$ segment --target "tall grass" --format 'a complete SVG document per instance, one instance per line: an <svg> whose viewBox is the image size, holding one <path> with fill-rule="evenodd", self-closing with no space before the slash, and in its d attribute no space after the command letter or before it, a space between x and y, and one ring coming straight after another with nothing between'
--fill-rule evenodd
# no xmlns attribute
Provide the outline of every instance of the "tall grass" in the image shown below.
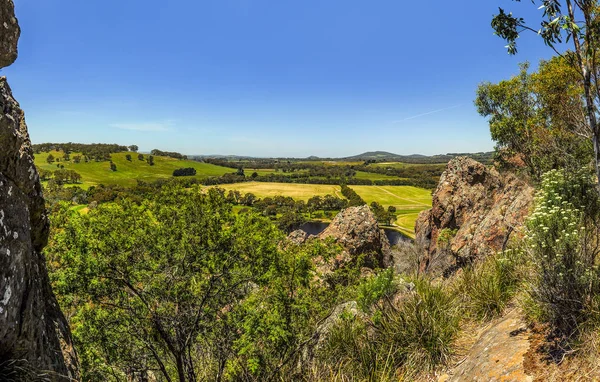
<svg viewBox="0 0 600 382"><path fill-rule="evenodd" d="M525 264L523 260L518 253L512 250L507 250L506 252L491 256L482 263L464 269L454 286L455 294L460 297L464 314L484 321L500 316L504 310L513 298L521 282Z"/></svg>
<svg viewBox="0 0 600 382"><path fill-rule="evenodd" d="M452 354L452 346L458 334L459 328L459 316L455 299L440 286L426 279L414 280L415 287L413 292L408 292L400 304L381 304L378 310L372 312L369 319L362 321L356 318L342 320L331 332L326 343L319 355L321 366L336 365L331 373L341 378L345 376L351 380L367 380L371 381L392 380L401 376L405 378L416 378L419 374L433 371L438 366L446 363ZM372 283L379 287L381 283Z"/></svg>

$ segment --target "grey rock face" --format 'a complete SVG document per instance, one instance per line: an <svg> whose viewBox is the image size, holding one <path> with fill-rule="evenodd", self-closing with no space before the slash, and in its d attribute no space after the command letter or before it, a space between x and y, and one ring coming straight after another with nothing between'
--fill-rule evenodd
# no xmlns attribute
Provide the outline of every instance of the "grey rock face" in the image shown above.
<svg viewBox="0 0 600 382"><path fill-rule="evenodd" d="M77 379L77 361L67 323L59 308L49 283L45 260L40 253L47 242L49 226L38 176L34 163L31 145L23 112L14 98L5 77L0 77L0 365L10 360L18 360L35 375L44 375L51 380L62 381ZM13 63L17 53L16 46L20 31L14 13L12 0L0 0L0 67Z"/></svg>
<svg viewBox="0 0 600 382"><path fill-rule="evenodd" d="M20 28L14 14L14 5L12 0L2 0L0 3L0 68L2 68L10 65L17 59L17 44L20 34Z"/></svg>

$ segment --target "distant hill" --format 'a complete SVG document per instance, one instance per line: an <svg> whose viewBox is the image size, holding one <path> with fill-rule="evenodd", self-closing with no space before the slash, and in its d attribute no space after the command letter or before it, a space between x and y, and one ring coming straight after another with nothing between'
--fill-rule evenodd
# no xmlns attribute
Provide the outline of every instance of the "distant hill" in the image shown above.
<svg viewBox="0 0 600 382"><path fill-rule="evenodd" d="M491 163L493 156L493 152L465 153L451 153L428 156L419 154L403 155L382 151L374 151L370 152L366 152L358 155L342 158L342 160L351 161L399 162L420 164L439 163L445 163L458 156L465 156L470 157L485 164Z"/></svg>
<svg viewBox="0 0 600 382"><path fill-rule="evenodd" d="M382 159L389 160L394 160L399 157L403 157L400 155L383 151L370 151L372 152L367 152L357 155L349 157L343 158L345 160L384 160Z"/></svg>

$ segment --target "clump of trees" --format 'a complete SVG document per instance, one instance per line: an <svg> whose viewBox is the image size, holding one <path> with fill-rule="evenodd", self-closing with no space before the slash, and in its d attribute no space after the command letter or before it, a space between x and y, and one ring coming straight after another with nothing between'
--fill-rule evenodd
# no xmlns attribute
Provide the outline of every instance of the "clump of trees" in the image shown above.
<svg viewBox="0 0 600 382"><path fill-rule="evenodd" d="M546 45L552 49L562 61L575 74L567 83L573 85L564 96L568 102L561 105L559 101L554 107L572 113L560 113L560 117L569 122L563 129L567 132L577 134L585 138L593 148L593 159L596 178L600 182L600 127L598 123L598 104L600 100L600 90L599 84L600 63L597 59L598 45L598 11L600 4L597 0L575 1L544 0L538 1L534 0L531 2L542 10L540 27L536 28L529 24L522 18L515 16L501 8L492 21L492 26L498 36L506 40L509 54L517 54L517 40L522 32L534 32L542 38ZM549 94L560 97L560 88Z"/></svg>
<svg viewBox="0 0 600 382"><path fill-rule="evenodd" d="M43 152L60 151L64 152L66 154L70 154L74 152L81 153L88 158L92 158L98 161L110 159L110 154L114 153L125 152L130 149L126 146L115 144L102 144L98 143L88 144L74 143L68 142L70 143L45 143L32 145L34 153L38 154Z"/></svg>
<svg viewBox="0 0 600 382"><path fill-rule="evenodd" d="M51 171L37 168L40 180L45 181L53 180L54 183L59 185L66 184L73 184L80 183L82 178L80 174L73 170L67 169L59 169L55 171Z"/></svg>
<svg viewBox="0 0 600 382"><path fill-rule="evenodd" d="M185 176L195 176L197 172L195 168L181 168L173 171L173 175L174 177Z"/></svg>
<svg viewBox="0 0 600 382"><path fill-rule="evenodd" d="M346 185L341 185L341 192L343 196L347 199L348 199L349 205L350 206L358 206L365 205L366 203L355 191Z"/></svg>
<svg viewBox="0 0 600 382"><path fill-rule="evenodd" d="M177 152L173 152L163 151L156 149L151 150L151 155L158 156L164 156L173 158L178 159L188 159L188 157Z"/></svg>

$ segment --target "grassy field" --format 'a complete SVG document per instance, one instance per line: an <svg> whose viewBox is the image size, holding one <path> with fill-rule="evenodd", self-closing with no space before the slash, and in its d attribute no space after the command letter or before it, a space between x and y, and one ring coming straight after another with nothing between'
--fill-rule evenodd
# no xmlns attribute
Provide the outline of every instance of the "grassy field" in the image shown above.
<svg viewBox="0 0 600 382"><path fill-rule="evenodd" d="M323 185L303 184L281 183L257 182L248 182L244 183L228 184L219 185L219 187L228 190L239 190L242 194L251 193L260 198L280 196L288 196L298 200L307 200L314 196L323 196L328 194L335 195L343 198L340 191L340 187L336 185Z"/></svg>
<svg viewBox="0 0 600 382"><path fill-rule="evenodd" d="M395 206L397 210L397 216L396 224L401 231L410 237L414 237L414 225L418 215L422 211L431 207L432 196L429 190L408 186L350 186L368 203L375 201L381 204L386 208L391 205ZM323 196L329 194L342 197L339 186L330 185L297 184L277 183L249 182L245 183L222 185L218 186L227 190L237 190L243 193L251 192L259 198L279 196L278 195L293 197L298 200L306 200L315 195Z"/></svg>
<svg viewBox="0 0 600 382"><path fill-rule="evenodd" d="M368 179L373 181L378 180L395 180L404 179L394 176L393 176L382 174L372 173L360 171L357 171L355 175L356 180L357 179Z"/></svg>
<svg viewBox="0 0 600 382"><path fill-rule="evenodd" d="M205 178L211 176L218 176L236 171L232 169L215 165L187 160L180 160L167 157L154 156L154 166L149 165L144 161L137 160L137 153L131 153L132 160L128 162L126 158L127 152L111 154L112 160L117 165L117 171L110 171L110 162L87 162L73 163L73 161L62 161L51 164L46 163L46 159L50 153L35 154L35 163L39 168L52 171L57 171L57 164L64 165L64 169L72 169L81 175L83 184L78 185L84 188L99 184L115 184L125 186L134 186L138 179L149 182L164 178L171 178L174 169L189 167L196 168L198 178ZM51 152L55 158L62 158L62 152ZM78 154L72 153L71 158Z"/></svg>

